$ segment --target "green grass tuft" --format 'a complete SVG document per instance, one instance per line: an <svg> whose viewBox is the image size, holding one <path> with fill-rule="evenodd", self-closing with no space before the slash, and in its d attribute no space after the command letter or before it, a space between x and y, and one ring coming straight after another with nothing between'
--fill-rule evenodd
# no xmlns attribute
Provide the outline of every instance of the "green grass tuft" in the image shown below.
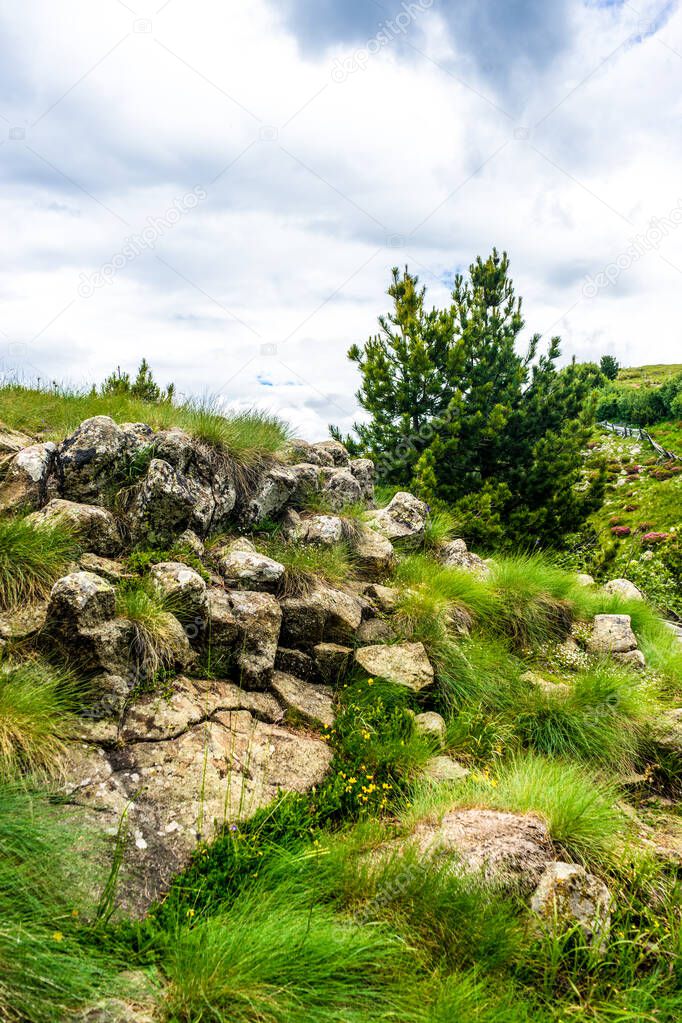
<svg viewBox="0 0 682 1023"><path fill-rule="evenodd" d="M34 526L24 518L0 518L0 609L7 610L45 598L58 577L65 572L70 561L78 555L79 547L73 533L63 526Z"/></svg>
<svg viewBox="0 0 682 1023"><path fill-rule="evenodd" d="M280 587L281 596L296 596L310 592L320 580L334 587L342 585L352 579L357 569L357 560L354 556L350 542L342 542L326 545L322 545L284 540L280 533L267 538L256 538L257 546L262 553L284 565L285 571Z"/></svg>
<svg viewBox="0 0 682 1023"><path fill-rule="evenodd" d="M177 637L182 627L169 608L169 603L161 596L148 579L134 579L121 582L116 589L116 615L133 623L135 633L134 650L139 664L146 674L152 676L162 669L173 665L177 648Z"/></svg>

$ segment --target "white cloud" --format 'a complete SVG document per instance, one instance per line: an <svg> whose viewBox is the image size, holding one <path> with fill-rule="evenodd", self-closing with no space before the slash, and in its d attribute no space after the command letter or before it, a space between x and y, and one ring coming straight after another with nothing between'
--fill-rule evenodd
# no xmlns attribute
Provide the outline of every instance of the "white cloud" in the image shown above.
<svg viewBox="0 0 682 1023"><path fill-rule="evenodd" d="M183 393L218 393L230 407L266 406L290 418L300 433L322 437L330 420L348 428L356 414L356 369L344 358L347 346L373 332L392 264L407 262L420 273L434 302L445 302L452 273L495 245L508 250L530 330L563 335L565 357L591 358L612 350L626 363L680 360L677 301L682 264L682 231L674 230L592 298L583 285L628 249L629 241L679 204L681 19L671 4L645 3L636 15L628 5L563 3L524 46L522 29L535 4L513 4L519 20L507 53L470 12L457 31L434 6L341 82L332 79L333 64L372 38L338 26L324 44L307 29L302 49L293 23L263 0L244 5L172 0L156 14L152 3L72 0L58 5L36 1L0 13L4 55L0 80L0 165L6 257L0 282L0 351L4 371L84 383L101 378L117 363L131 369L144 353L163 380L174 379ZM78 288L149 225L198 184L207 197L161 232L87 299Z"/></svg>

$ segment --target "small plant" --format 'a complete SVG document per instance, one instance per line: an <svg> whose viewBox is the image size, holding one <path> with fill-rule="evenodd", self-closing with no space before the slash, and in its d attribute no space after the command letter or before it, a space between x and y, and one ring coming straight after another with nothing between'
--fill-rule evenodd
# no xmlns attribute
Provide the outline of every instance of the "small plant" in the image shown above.
<svg viewBox="0 0 682 1023"><path fill-rule="evenodd" d="M16 778L21 772L28 772L36 776L49 777L59 773L66 750L66 742L73 730L75 719L73 714L78 698L78 689L71 674L54 670L43 662L36 659L0 665L0 779Z"/></svg>
<svg viewBox="0 0 682 1023"><path fill-rule="evenodd" d="M283 456L290 436L289 428L276 416L255 410L223 416L216 401L206 400L189 402L177 409L178 425L216 451L228 454L233 461L244 468L255 467L261 460Z"/></svg>
<svg viewBox="0 0 682 1023"><path fill-rule="evenodd" d="M631 534L631 529L629 526L622 525L618 526L612 526L610 532L618 539L625 538Z"/></svg>
<svg viewBox="0 0 682 1023"><path fill-rule="evenodd" d="M121 581L116 592L116 615L133 623L135 636L134 650L139 666L147 676L154 676L163 668L173 667L178 647L178 637L182 632L182 627L176 617L169 611L167 602L159 594L148 579Z"/></svg>
<svg viewBox="0 0 682 1023"><path fill-rule="evenodd" d="M284 565L285 571L280 586L281 596L295 596L310 592L320 580L332 586L337 586L349 580L355 574L356 562L350 543L344 541L323 545L284 540L280 534L275 534L266 539L258 539L258 547L268 556Z"/></svg>
<svg viewBox="0 0 682 1023"><path fill-rule="evenodd" d="M457 536L458 530L458 524L455 516L446 510L430 511L424 526L423 546L427 550L436 551L443 545Z"/></svg>
<svg viewBox="0 0 682 1023"><path fill-rule="evenodd" d="M0 610L6 610L44 598L58 577L66 571L68 565L78 554L79 546L72 532L62 525L48 526L33 525L25 518L1 518L0 523Z"/></svg>

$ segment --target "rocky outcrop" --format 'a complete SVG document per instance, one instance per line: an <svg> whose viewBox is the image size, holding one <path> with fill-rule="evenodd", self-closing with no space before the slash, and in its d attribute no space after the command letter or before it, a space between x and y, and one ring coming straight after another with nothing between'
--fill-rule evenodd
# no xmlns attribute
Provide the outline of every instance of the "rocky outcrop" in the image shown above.
<svg viewBox="0 0 682 1023"><path fill-rule="evenodd" d="M96 504L101 504L113 478L117 477L119 469L127 456L142 445L136 436L124 430L108 416L97 416L83 421L74 433L61 443L58 450L62 496L74 502Z"/></svg>
<svg viewBox="0 0 682 1023"><path fill-rule="evenodd" d="M577 926L582 932L587 943L599 949L603 948L608 940L610 930L612 897L606 885L599 879L585 870L581 865L559 862L550 863L544 871L531 901L531 907L548 930L561 932Z"/></svg>
<svg viewBox="0 0 682 1023"><path fill-rule="evenodd" d="M408 493L404 492L398 492L386 507L368 514L367 520L370 525L392 541L399 540L418 540L423 536L428 510L427 504Z"/></svg>

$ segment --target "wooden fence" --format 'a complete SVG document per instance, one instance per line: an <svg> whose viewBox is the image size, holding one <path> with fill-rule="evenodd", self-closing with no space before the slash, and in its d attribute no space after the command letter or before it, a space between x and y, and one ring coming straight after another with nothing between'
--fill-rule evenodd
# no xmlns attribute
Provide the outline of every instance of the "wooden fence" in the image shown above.
<svg viewBox="0 0 682 1023"><path fill-rule="evenodd" d="M660 458L670 461L680 461L680 458L671 451L665 448L652 438L650 434L642 428L621 424L617 424L606 421L597 423L601 428L624 437L633 437L646 442L656 451Z"/></svg>

